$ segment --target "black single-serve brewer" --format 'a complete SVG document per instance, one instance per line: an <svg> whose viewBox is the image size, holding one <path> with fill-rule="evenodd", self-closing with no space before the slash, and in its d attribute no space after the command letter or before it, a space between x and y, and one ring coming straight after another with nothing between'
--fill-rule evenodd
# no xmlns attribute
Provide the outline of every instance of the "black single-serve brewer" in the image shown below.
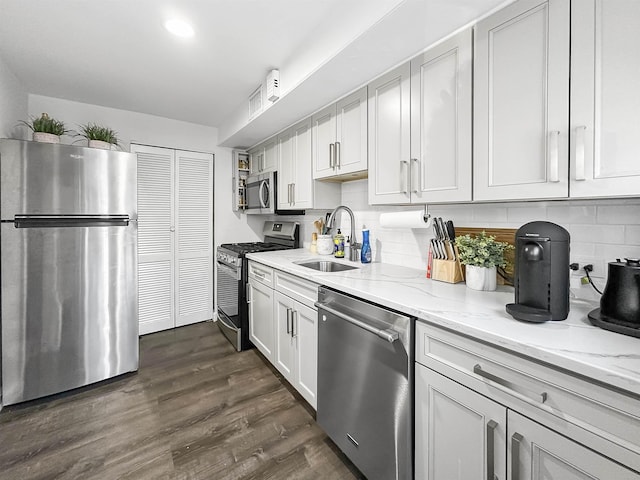
<svg viewBox="0 0 640 480"><path fill-rule="evenodd" d="M551 320L563 320L567 318L569 311L569 253L570 235L563 227L549 222L535 221L521 226L516 233L515 267L514 272L515 303L506 304L506 311L517 320L533 322L543 322Z"/></svg>

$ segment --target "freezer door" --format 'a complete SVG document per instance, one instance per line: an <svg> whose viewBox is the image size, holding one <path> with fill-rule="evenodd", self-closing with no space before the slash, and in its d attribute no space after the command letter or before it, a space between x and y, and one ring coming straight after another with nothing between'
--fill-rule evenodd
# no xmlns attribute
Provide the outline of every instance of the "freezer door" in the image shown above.
<svg viewBox="0 0 640 480"><path fill-rule="evenodd" d="M1 223L2 337L2 371L3 403L7 405L48 395L92 383L138 369L137 241L137 222L118 225L117 218L112 226L82 226L79 221L73 226L54 227L50 225Z"/></svg>
<svg viewBox="0 0 640 480"><path fill-rule="evenodd" d="M60 145L4 139L0 143L0 171L2 184L0 190L0 219L12 221L16 214L30 215L49 214L101 215L110 214L122 214L137 220L137 158L135 154L66 145Z"/></svg>

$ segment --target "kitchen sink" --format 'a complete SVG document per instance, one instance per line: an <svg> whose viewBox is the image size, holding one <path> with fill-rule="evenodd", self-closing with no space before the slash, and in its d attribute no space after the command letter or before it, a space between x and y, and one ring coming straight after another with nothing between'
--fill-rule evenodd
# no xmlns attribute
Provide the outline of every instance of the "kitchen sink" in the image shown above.
<svg viewBox="0 0 640 480"><path fill-rule="evenodd" d="M357 267L332 261L324 260L322 261L309 261L301 262L297 263L298 265L323 272L337 272L351 270L359 268Z"/></svg>

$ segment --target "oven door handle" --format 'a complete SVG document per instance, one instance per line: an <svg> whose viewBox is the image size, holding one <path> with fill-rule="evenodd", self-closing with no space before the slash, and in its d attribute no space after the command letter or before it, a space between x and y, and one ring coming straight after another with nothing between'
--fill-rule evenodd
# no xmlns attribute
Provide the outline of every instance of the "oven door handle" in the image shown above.
<svg viewBox="0 0 640 480"><path fill-rule="evenodd" d="M269 198L268 199L269 193L269 186L267 181L263 179L260 183L260 192L259 197L262 208L269 208L268 202Z"/></svg>
<svg viewBox="0 0 640 480"><path fill-rule="evenodd" d="M220 322L229 329L237 332L239 330L236 326L231 323L228 322L223 315L218 315L217 320L218 321Z"/></svg>
<svg viewBox="0 0 640 480"><path fill-rule="evenodd" d="M222 263L219 261L217 261L217 267L222 271L232 276L238 280L241 280L241 270L239 269L235 269L227 265Z"/></svg>

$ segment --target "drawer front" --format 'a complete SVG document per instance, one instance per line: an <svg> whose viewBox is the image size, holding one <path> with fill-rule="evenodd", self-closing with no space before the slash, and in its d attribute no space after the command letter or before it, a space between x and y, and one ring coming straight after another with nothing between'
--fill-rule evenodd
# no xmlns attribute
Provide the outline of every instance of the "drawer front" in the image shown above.
<svg viewBox="0 0 640 480"><path fill-rule="evenodd" d="M248 269L248 278L258 281L263 284L273 288L274 280L274 272L272 268L249 260Z"/></svg>
<svg viewBox="0 0 640 480"><path fill-rule="evenodd" d="M316 308L313 304L317 301L318 295L318 285L293 275L275 270L275 289L280 292L298 301L315 310Z"/></svg>
<svg viewBox="0 0 640 480"><path fill-rule="evenodd" d="M479 384L482 392L492 397L492 392L499 392L507 407L511 397L543 410L623 446L636 456L640 455L640 402L637 398L618 392L569 374L442 329L417 322L416 333L416 361L446 375L454 376L476 389Z"/></svg>

